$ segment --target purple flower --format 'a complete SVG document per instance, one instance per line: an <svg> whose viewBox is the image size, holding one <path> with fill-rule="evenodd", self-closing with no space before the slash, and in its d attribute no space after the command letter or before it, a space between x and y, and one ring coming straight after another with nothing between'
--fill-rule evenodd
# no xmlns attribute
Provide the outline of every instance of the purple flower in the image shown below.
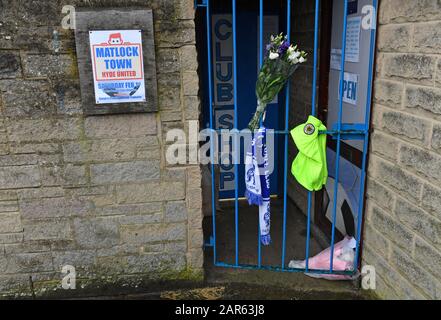
<svg viewBox="0 0 441 320"><path fill-rule="evenodd" d="M279 48L278 52L280 55L284 55L290 46L290 45L289 41L284 41Z"/></svg>

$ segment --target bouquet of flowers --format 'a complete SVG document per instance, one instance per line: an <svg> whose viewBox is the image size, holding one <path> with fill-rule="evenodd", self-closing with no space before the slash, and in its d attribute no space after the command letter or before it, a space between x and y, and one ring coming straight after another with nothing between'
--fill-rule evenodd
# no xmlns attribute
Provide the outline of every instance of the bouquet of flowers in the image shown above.
<svg viewBox="0 0 441 320"><path fill-rule="evenodd" d="M284 87L289 78L297 68L300 63L304 63L306 60L306 53L297 49L297 47L290 44L286 37L282 33L275 37L271 35L271 42L267 46L267 55L259 73L256 85L256 93L258 104L254 115L248 126L249 129L253 131L257 129L261 118L265 111L266 107Z"/></svg>

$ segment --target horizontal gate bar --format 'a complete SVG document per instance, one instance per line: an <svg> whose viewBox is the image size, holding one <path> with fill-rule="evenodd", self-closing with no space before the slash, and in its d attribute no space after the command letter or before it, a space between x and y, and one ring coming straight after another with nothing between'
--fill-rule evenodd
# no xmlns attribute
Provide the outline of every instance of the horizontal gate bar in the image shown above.
<svg viewBox="0 0 441 320"><path fill-rule="evenodd" d="M299 273L322 274L345 275L354 276L359 273L356 271L339 271L335 270L331 271L328 268L327 270L309 269L306 273L306 269L292 268L283 268L279 266L271 266L265 265L258 267L256 265L238 264L239 265L225 263L221 262L218 262L214 265L218 267L233 268L241 269L256 270L263 270L283 272Z"/></svg>
<svg viewBox="0 0 441 320"><path fill-rule="evenodd" d="M363 135L369 133L369 130L326 130L324 131L320 130L319 133L320 134L335 135L339 134L344 135ZM216 129L215 132L221 133L227 131L228 131L228 133L232 135L237 135L242 133L237 130L219 129ZM270 133L279 134L290 134L290 131L284 130L272 130L268 129L267 131Z"/></svg>

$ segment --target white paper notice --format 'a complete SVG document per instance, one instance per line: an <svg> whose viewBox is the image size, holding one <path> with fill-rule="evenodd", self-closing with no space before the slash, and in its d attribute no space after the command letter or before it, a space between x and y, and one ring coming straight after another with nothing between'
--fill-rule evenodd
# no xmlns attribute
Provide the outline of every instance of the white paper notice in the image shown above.
<svg viewBox="0 0 441 320"><path fill-rule="evenodd" d="M346 43L345 62L350 62L355 63L359 62L360 48L360 41L361 21L361 17L353 17L348 19L347 24ZM331 53L330 68L336 70L341 70L341 59L342 49L331 48Z"/></svg>
<svg viewBox="0 0 441 320"><path fill-rule="evenodd" d="M142 48L141 30L107 30L105 31L90 31L89 35L93 73L96 104L122 103L133 102L146 102Z"/></svg>
<svg viewBox="0 0 441 320"><path fill-rule="evenodd" d="M349 62L359 62L360 41L361 21L361 16L357 17L352 17L347 19L346 47L345 60Z"/></svg>
<svg viewBox="0 0 441 320"><path fill-rule="evenodd" d="M341 49L331 49L331 55L330 68L336 70L341 70Z"/></svg>

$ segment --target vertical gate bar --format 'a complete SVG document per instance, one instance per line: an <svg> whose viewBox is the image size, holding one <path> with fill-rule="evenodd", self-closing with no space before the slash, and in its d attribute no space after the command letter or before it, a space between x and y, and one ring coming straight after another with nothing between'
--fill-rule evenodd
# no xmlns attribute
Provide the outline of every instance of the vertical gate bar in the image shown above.
<svg viewBox="0 0 441 320"><path fill-rule="evenodd" d="M318 45L319 23L319 9L320 1L316 0L315 5L314 35L314 59L313 72L312 105L312 115L316 117L316 109L317 87L317 76L318 54ZM312 192L310 191L308 192L307 219L307 231L306 248L305 257L306 255L305 271L308 272L309 268L309 260L310 238L311 221L312 201Z"/></svg>
<svg viewBox="0 0 441 320"><path fill-rule="evenodd" d="M210 136L210 144L211 178L212 207L212 224L213 232L212 230L213 240L213 256L214 264L216 264L216 214L215 191L215 182L214 151L213 122L213 97L212 76L211 35L210 3L210 0L207 0L206 13L207 42L208 69L208 78L209 98Z"/></svg>
<svg viewBox="0 0 441 320"><path fill-rule="evenodd" d="M314 39L314 52L313 79L312 106L312 115L315 116L316 114L316 108L317 86L317 76L318 54L318 45L319 23L319 5L320 1L316 0L315 6Z"/></svg>
<svg viewBox="0 0 441 320"><path fill-rule="evenodd" d="M368 89L368 93L366 102L365 119L365 132L363 150L362 168L361 172L359 200L359 204L357 217L357 228L356 251L354 261L354 271L356 271L358 267L359 252L360 248L361 232L362 223L363 217L364 201L366 169L367 161L367 157L369 138L369 131L371 113L372 97L373 68L373 63L375 51L376 36L377 18L377 0L373 0L374 13L375 21L375 25L371 26L371 33L369 58Z"/></svg>
<svg viewBox="0 0 441 320"><path fill-rule="evenodd" d="M259 44L259 69L262 67L263 63L263 43L264 39L263 34L263 0L259 0L259 35L260 39ZM258 266L260 269L261 265L261 255L260 226L260 215L258 218Z"/></svg>
<svg viewBox="0 0 441 320"><path fill-rule="evenodd" d="M235 226L235 261L236 267L239 263L239 255L238 257L239 249L238 243L239 239L238 216L239 207L238 206L238 157L238 148L237 139L238 119L237 114L238 100L237 89L238 85L237 80L237 44L236 40L237 36L236 13L236 0L232 0L232 7L233 29L233 49L234 87L234 132L234 138L233 138L236 143L232 144L236 147L233 151L235 154L233 158L235 162Z"/></svg>
<svg viewBox="0 0 441 320"><path fill-rule="evenodd" d="M286 235L287 213L287 188L288 166L288 134L285 134L284 141L284 187L283 218L282 253L282 269L286 268L285 267L286 243ZM285 97L286 98L285 105L285 126L284 130L288 132L289 126L289 117L290 95L290 83L289 79L286 86ZM291 0L287 0L287 38L289 42L291 39Z"/></svg>
<svg viewBox="0 0 441 320"><path fill-rule="evenodd" d="M347 28L347 14L348 0L344 0L344 12L343 27L342 36L341 69L340 73L339 94L340 97L339 106L337 128L337 143L336 158L335 175L334 188L333 205L332 224L332 228L330 260L330 271L332 274L333 268L334 251L335 237L336 219L337 203L338 189L340 165L341 133L341 126L343 106L343 87L345 67L346 38Z"/></svg>

